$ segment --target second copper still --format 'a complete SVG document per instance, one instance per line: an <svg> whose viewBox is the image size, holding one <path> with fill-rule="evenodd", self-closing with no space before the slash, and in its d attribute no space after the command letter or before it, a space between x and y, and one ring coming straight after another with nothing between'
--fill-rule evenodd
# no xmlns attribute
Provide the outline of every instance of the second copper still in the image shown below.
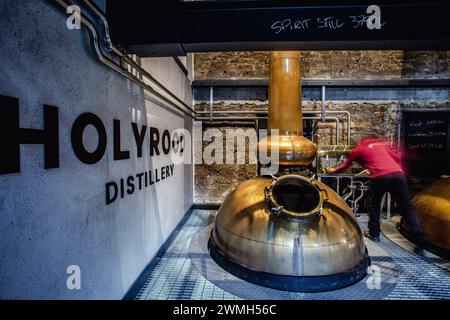
<svg viewBox="0 0 450 320"><path fill-rule="evenodd" d="M303 136L302 126L300 61L300 52L271 52L270 69L269 102L269 129L278 129L278 134L270 135L261 141L258 146L271 149L275 147L279 150L279 163L281 170L277 175L270 177L263 176L248 180L241 184L225 199L218 212L209 242L210 254L216 262L229 272L248 281L277 289L308 292L332 290L351 285L365 276L369 260L365 247L361 230L350 208L332 189L315 179L296 173L283 173L285 167L296 167L309 165L314 159L317 151L314 143Z"/></svg>
<svg viewBox="0 0 450 320"><path fill-rule="evenodd" d="M425 249L445 258L450 260L450 178L446 177L436 182L414 196L412 203L415 208L426 238ZM399 226L400 232L413 242L417 242L413 235L408 232L409 227L403 218Z"/></svg>

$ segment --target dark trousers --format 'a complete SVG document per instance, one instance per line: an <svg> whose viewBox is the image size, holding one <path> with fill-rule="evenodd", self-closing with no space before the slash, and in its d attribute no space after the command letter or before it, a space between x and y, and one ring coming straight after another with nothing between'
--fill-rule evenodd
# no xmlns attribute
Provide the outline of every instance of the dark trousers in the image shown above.
<svg viewBox="0 0 450 320"><path fill-rule="evenodd" d="M368 226L370 235L375 236L379 236L380 232L380 221L381 201L385 192L389 192L397 204L400 214L408 225L409 229L416 237L419 241L423 241L423 232L415 210L411 203L409 191L405 175L401 173L396 173L372 179L371 189L372 191L372 197L369 214L369 221Z"/></svg>

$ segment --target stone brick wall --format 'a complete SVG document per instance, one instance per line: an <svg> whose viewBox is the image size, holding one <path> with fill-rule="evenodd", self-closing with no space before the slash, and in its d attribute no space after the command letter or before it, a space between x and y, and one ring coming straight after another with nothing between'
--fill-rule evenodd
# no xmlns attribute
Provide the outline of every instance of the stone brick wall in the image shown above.
<svg viewBox="0 0 450 320"><path fill-rule="evenodd" d="M449 74L450 55L448 51L413 51L409 52L399 51L303 51L302 56L302 76L307 79L390 79L413 78L449 78ZM210 53L195 53L195 80L216 79L261 79L268 78L269 52L212 52Z"/></svg>
<svg viewBox="0 0 450 320"><path fill-rule="evenodd" d="M376 134L384 136L387 138L395 137L397 128L397 116L399 105L398 101L328 101L326 105L326 110L345 111L349 111L352 115L350 128L351 132L351 139L350 144L353 144L363 137L369 134ZM342 124L340 130L340 140L336 142L336 123L332 122L323 124L319 124L318 132L314 139L315 143L324 145L335 144L348 144L347 140L348 126L346 121L346 117L341 115L339 118ZM268 101L217 101L214 105L214 110L221 111L241 111L245 110L260 111L268 111ZM322 103L314 101L303 101L302 106L303 110L315 110L320 111ZM199 102L195 104L196 111L202 111L209 110L209 103L203 102ZM214 122L218 125L223 128L223 122ZM224 128L233 128L231 123ZM424 104L415 103L419 107ZM249 113L249 117L257 115Z"/></svg>
<svg viewBox="0 0 450 320"><path fill-rule="evenodd" d="M257 173L257 166L249 163L248 152L248 139L245 144L246 146L246 155L245 164L225 164L225 152L222 158L224 164L196 164L194 168L194 203L221 203L226 196L240 183L248 179L255 177ZM227 102L221 101L214 105L214 110L266 110L268 105L267 102L259 102L255 101L249 102ZM228 129L235 129L237 124L243 131L256 128L251 122L214 122L214 127L206 121L202 126L202 133L211 128L218 129L222 134L224 138ZM209 110L209 104L204 102L200 102L195 105L196 111L200 111ZM210 142L200 141L194 141L194 143L202 143L202 154L205 148ZM221 142L224 150L226 146L225 138ZM234 153L234 159L237 159L236 153L237 147L235 144Z"/></svg>
<svg viewBox="0 0 450 320"><path fill-rule="evenodd" d="M323 51L319 52L302 52L302 77L309 79L395 79L418 78L449 78L449 68L450 56L448 52L414 52L392 51ZM421 109L450 110L450 102L427 97L426 101L413 94L407 101L389 100L373 101L375 100L348 99L344 101L327 101L327 110L346 110L351 113L352 121L350 127L352 139L351 145L369 133L383 135L387 138L397 139L399 109ZM195 54L195 80L225 79L264 79L268 78L269 56L267 52L229 52L225 53L203 53ZM197 164L195 168L195 180L194 203L219 203L240 183L256 175L256 166L247 164L243 165L215 165ZM244 101L227 99L226 101L215 101L214 110L267 110L268 101ZM326 144L335 143L336 125L332 122L320 124L313 140L318 144ZM320 110L322 104L317 101L303 101L303 110ZM345 123L340 133L341 138L339 143L345 144L349 125ZM209 103L204 101L196 101L195 110L209 110ZM217 123L221 131L233 127L233 123ZM340 117L343 122L345 117Z"/></svg>

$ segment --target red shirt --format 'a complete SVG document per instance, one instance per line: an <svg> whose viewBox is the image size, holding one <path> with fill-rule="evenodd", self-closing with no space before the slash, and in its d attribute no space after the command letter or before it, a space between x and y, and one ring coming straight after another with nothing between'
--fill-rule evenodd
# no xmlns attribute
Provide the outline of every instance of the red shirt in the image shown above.
<svg viewBox="0 0 450 320"><path fill-rule="evenodd" d="M341 165L336 168L336 172L342 171L350 166L354 162L358 162L371 171L371 176L375 178L394 173L405 173L400 164L400 157L389 145L386 141L375 139L363 139L354 150L353 149L346 161Z"/></svg>

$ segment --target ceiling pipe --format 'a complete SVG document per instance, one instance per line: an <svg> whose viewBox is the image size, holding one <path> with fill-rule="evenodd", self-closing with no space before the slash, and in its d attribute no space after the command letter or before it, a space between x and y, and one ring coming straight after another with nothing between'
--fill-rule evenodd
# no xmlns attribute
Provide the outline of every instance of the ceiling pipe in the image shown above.
<svg viewBox="0 0 450 320"><path fill-rule="evenodd" d="M153 94L179 111L193 119L195 119L195 111L181 100L181 104L189 111L187 111L143 81L136 76L125 67L122 66L103 54L102 47L103 47L100 43L97 30L92 22L87 17L80 13L81 22L86 26L89 31L91 44L98 59L101 62L127 78L131 81ZM114 46L111 46L111 51L124 61L133 67L137 71L151 80L151 75L129 57ZM62 0L53 0L66 10L72 4L70 1ZM95 10L95 6L87 0L83 0L86 5L88 2L92 5L87 7L91 10ZM102 13L97 9L92 13L99 12L101 17ZM169 91L172 96L174 94ZM175 96L177 100L180 98ZM106 22L106 17L104 21Z"/></svg>
<svg viewBox="0 0 450 320"><path fill-rule="evenodd" d="M108 50L113 53L117 55L149 80L154 83L159 87L166 93L191 112L195 113L194 109L193 109L182 100L174 94L155 78L132 59L124 52L113 45L110 35L109 31L109 27L107 19L101 10L94 4L89 0L83 0L83 1L90 11L95 15L96 15L101 22L103 26L104 32L104 41L107 45Z"/></svg>

